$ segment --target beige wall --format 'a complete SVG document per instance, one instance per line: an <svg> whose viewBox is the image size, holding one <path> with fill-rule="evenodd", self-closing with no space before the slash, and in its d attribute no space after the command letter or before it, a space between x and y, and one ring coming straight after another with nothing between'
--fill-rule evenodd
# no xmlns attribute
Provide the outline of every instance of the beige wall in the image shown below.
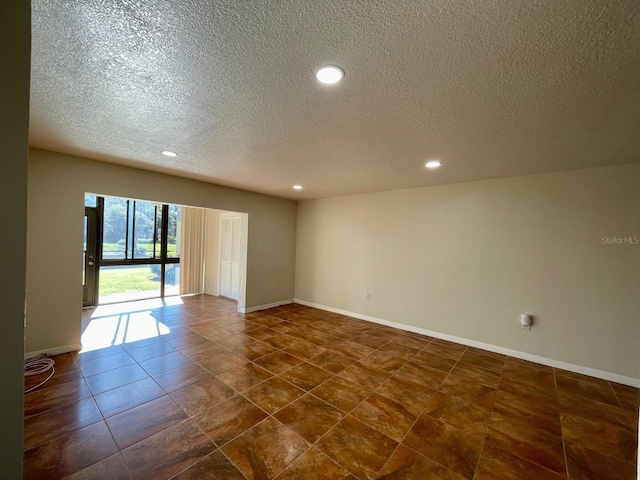
<svg viewBox="0 0 640 480"><path fill-rule="evenodd" d="M301 202L298 207L296 266L296 298L301 300L547 358L636 379L640 377L640 245L604 245L602 237L640 237L640 165L623 166L413 189ZM523 312L535 314L535 324L531 331L521 330L518 316ZM371 300L365 300L365 291L372 292Z"/></svg>
<svg viewBox="0 0 640 480"><path fill-rule="evenodd" d="M80 341L80 328L82 293L81 282L82 232L85 192L170 203L174 204L237 211L249 213L246 306L250 307L288 300L293 297L294 277L296 202L191 180L35 149L30 153L27 264L28 309L26 337L26 351L36 351L76 344ZM269 250L259 254L257 245L269 245ZM270 288L273 281L282 287L275 291Z"/></svg>
<svg viewBox="0 0 640 480"><path fill-rule="evenodd" d="M206 210L205 225L206 232L205 241L205 262L204 289L205 293L218 296L219 249L219 233L220 211L216 210Z"/></svg>
<svg viewBox="0 0 640 480"><path fill-rule="evenodd" d="M22 478L24 322L26 263L28 130L29 120L30 44L30 2L3 2L0 6L0 62L3 72L0 76L0 230L0 246L3 256L0 278L0 423L0 477L10 479Z"/></svg>

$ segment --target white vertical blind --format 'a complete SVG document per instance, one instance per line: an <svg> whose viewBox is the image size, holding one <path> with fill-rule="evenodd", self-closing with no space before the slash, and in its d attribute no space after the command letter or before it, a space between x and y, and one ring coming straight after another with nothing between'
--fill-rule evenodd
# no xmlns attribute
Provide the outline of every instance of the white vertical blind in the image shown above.
<svg viewBox="0 0 640 480"><path fill-rule="evenodd" d="M204 240L205 210L197 208L182 207L181 220L181 246L180 269L180 294L197 294L203 292L204 256Z"/></svg>

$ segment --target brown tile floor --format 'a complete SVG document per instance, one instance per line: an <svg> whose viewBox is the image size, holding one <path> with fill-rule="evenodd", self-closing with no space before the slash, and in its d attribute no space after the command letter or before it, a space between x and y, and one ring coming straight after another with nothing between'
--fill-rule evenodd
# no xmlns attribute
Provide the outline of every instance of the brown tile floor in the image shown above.
<svg viewBox="0 0 640 480"><path fill-rule="evenodd" d="M184 297L181 304L126 314L129 329L144 315L162 335L76 354L56 355L56 374L44 387L25 395L25 446L24 465L25 479L300 479L636 479L638 427L638 389L624 386L295 304L244 315L236 314L236 303L209 296ZM87 317L85 325L105 319Z"/></svg>

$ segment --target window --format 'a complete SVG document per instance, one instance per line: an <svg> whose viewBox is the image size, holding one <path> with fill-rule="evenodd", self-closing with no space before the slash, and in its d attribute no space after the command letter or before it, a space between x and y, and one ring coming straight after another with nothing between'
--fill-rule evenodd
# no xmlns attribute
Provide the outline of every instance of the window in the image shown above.
<svg viewBox="0 0 640 480"><path fill-rule="evenodd" d="M181 208L175 205L168 205L168 227L167 250L167 257L172 258L180 258L180 245L179 240L181 220Z"/></svg>
<svg viewBox="0 0 640 480"><path fill-rule="evenodd" d="M102 259L125 259L127 256L128 244L127 246L128 222L128 207L129 201L118 198L108 197L104 199L103 218L103 226Z"/></svg>
<svg viewBox="0 0 640 480"><path fill-rule="evenodd" d="M106 197L104 201L103 218L103 229L102 260L124 259L128 260L141 259L162 259L161 243L163 222L162 217L164 209L162 204L144 201L132 200L110 197ZM173 239L175 248L176 236L174 235ZM179 211L179 207L171 206L175 208Z"/></svg>
<svg viewBox="0 0 640 480"><path fill-rule="evenodd" d="M148 202L134 201L134 229L132 234L134 249L133 247L132 258L148 258L161 259L161 241L162 219L162 206Z"/></svg>
<svg viewBox="0 0 640 480"><path fill-rule="evenodd" d="M99 303L110 303L120 301L179 294L180 230L181 207L153 202L112 197L96 197L96 203L100 218L98 266L98 285Z"/></svg>

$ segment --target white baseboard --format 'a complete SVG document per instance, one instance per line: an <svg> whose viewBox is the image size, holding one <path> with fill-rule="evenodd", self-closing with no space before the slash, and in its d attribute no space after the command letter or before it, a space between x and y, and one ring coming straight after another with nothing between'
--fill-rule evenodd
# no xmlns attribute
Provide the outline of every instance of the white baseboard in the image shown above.
<svg viewBox="0 0 640 480"><path fill-rule="evenodd" d="M442 333L373 317L335 308L313 303L299 299L294 299L294 302L315 308L356 318L367 321L433 337L513 357L565 370L635 387L640 387L640 379L621 375L552 359L519 351Z"/></svg>
<svg viewBox="0 0 640 480"><path fill-rule="evenodd" d="M290 299L286 300L284 300L268 304L260 305L251 307L247 307L243 310L245 311L240 311L240 313L250 313L256 311L280 306L290 304L294 302L294 300Z"/></svg>
<svg viewBox="0 0 640 480"><path fill-rule="evenodd" d="M82 343L78 343L76 344L54 347L47 349L25 353L25 359L37 356L44 354L51 355L56 355L70 352L74 351L78 351L82 349Z"/></svg>

